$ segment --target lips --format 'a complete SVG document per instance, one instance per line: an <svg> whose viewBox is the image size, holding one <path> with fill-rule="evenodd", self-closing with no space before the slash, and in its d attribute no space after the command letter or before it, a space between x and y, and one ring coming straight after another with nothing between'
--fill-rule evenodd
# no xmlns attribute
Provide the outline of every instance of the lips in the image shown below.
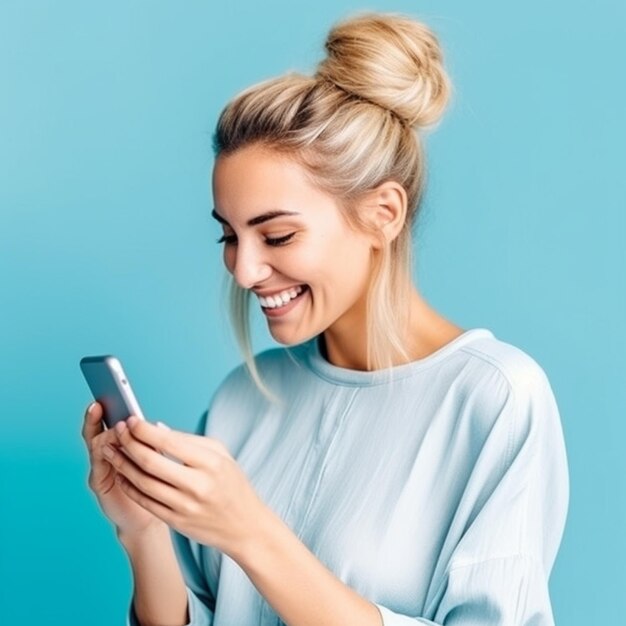
<svg viewBox="0 0 626 626"><path fill-rule="evenodd" d="M307 285L301 284L297 284L270 291L253 291L257 297L263 297L265 298L278 296L280 294L284 292L288 292L294 289L305 289Z"/></svg>
<svg viewBox="0 0 626 626"><path fill-rule="evenodd" d="M280 291L273 291L271 294L265 295L255 292L263 309L271 309L280 308L287 305L291 301L295 299L307 289L306 285L302 284L287 288Z"/></svg>
<svg viewBox="0 0 626 626"><path fill-rule="evenodd" d="M267 307L261 306L261 309L266 316L271 318L280 317L288 314L291 310L297 306L303 298L310 290L308 286L302 284L302 291L297 296L281 306L275 307Z"/></svg>

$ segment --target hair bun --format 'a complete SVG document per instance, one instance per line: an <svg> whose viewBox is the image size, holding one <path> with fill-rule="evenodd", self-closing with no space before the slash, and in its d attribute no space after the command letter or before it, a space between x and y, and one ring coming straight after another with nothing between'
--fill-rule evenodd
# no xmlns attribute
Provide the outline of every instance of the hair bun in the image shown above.
<svg viewBox="0 0 626 626"><path fill-rule="evenodd" d="M420 127L431 125L439 120L447 103L451 89L450 81L443 67L442 51L435 35L426 25L407 17L394 14L375 14L369 13L339 22L329 32L325 45L328 56L318 66L316 77L330 81L341 89L392 111L411 126Z"/></svg>

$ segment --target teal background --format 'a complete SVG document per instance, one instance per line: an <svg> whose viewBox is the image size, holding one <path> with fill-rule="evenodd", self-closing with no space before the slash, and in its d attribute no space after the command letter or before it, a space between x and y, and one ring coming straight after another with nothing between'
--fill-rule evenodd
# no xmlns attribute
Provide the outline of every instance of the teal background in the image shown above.
<svg viewBox="0 0 626 626"><path fill-rule="evenodd" d="M626 611L626 462L622 444L626 433L626 332L625 106L626 4L611 0L525 3L442 1L356 3L344 0L237 2L227 5L204 2L0 2L0 504L0 618L3 623L107 626L122 623L131 592L130 571L112 530L86 486L87 461L79 431L89 394L77 364L83 354L114 353L122 359L148 417L191 431L224 374L239 361L221 297L222 267L217 225L210 218L211 133L221 107L242 87L290 69L310 71L321 57L324 36L333 21L361 8L402 11L424 20L439 34L456 93L441 126L426 138L430 180L415 245L420 289L434 307L464 328L483 326L532 355L548 373L561 410L571 473L571 499L567 528L550 583L556 622L570 626L621 622ZM255 320L255 349L274 346L259 315Z"/></svg>

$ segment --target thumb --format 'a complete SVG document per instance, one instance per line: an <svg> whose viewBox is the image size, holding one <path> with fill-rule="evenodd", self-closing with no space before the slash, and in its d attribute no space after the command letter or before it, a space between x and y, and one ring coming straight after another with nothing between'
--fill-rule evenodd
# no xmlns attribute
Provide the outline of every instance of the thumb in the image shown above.
<svg viewBox="0 0 626 626"><path fill-rule="evenodd" d="M104 430L102 423L103 411L101 404L97 402L92 402L88 407L85 414L82 432L84 438L88 443L98 434Z"/></svg>

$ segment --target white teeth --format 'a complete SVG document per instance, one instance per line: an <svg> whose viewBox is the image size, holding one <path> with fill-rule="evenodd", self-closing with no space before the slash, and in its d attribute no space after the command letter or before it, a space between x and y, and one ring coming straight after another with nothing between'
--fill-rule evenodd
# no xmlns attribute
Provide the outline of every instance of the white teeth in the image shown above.
<svg viewBox="0 0 626 626"><path fill-rule="evenodd" d="M303 286L298 286L271 296L266 297L258 296L261 306L267 308L278 308L285 305L303 291Z"/></svg>

